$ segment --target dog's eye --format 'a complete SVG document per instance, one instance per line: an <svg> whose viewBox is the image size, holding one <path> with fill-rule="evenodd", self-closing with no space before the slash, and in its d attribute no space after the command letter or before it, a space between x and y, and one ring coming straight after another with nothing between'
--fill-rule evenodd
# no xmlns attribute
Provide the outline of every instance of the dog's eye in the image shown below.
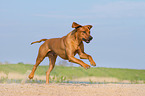
<svg viewBox="0 0 145 96"><path fill-rule="evenodd" d="M83 31L83 33L86 33L86 31Z"/></svg>

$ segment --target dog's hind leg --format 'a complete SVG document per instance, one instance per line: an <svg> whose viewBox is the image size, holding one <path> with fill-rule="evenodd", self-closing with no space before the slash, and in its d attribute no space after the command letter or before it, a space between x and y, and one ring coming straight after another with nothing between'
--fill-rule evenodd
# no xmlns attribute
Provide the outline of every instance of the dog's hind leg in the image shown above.
<svg viewBox="0 0 145 96"><path fill-rule="evenodd" d="M50 50L51 49L46 48L44 44L42 44L39 49L38 55L36 61L36 62L32 70L32 71L29 76L30 79L33 79L34 75L35 72L38 66L43 60L46 56L47 54Z"/></svg>
<svg viewBox="0 0 145 96"><path fill-rule="evenodd" d="M48 52L49 62L49 67L46 73L46 84L49 84L49 79L50 73L53 69L54 68L57 56L54 52L50 52L49 54Z"/></svg>

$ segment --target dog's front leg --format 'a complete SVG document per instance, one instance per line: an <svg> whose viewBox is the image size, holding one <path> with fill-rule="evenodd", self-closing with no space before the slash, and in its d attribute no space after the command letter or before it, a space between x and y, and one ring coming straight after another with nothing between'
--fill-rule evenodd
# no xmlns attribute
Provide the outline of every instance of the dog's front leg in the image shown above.
<svg viewBox="0 0 145 96"><path fill-rule="evenodd" d="M90 61L91 65L96 66L96 64L91 56L87 54L80 48L78 48L78 53L81 59L88 59Z"/></svg>
<svg viewBox="0 0 145 96"><path fill-rule="evenodd" d="M69 62L71 62L79 64L85 68L86 69L90 68L90 66L82 61L78 59L73 56L69 55L71 56L68 56Z"/></svg>
<svg viewBox="0 0 145 96"><path fill-rule="evenodd" d="M91 65L96 66L96 64L91 56L85 53L80 53L79 55L81 59L88 59L90 61Z"/></svg>

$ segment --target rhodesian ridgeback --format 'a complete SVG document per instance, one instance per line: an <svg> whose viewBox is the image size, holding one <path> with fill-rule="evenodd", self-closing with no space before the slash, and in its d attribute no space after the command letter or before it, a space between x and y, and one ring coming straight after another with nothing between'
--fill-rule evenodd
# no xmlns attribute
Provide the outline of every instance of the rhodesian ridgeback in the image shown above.
<svg viewBox="0 0 145 96"><path fill-rule="evenodd" d="M70 62L76 63L79 64L86 69L90 68L90 66L89 65L85 63L81 60L80 59L88 59L90 61L91 65L96 66L96 64L90 55L86 54L84 51L84 46L83 41L87 43L89 43L93 38L90 34L90 30L92 27L92 25L87 25L83 26L78 24L74 22L73 21L72 28L76 28L75 29L66 35L61 38L43 39L42 39L39 41L32 42L31 44L38 43L42 42L40 41L46 41L40 46L38 54L36 61L36 63L33 68L31 73L30 73L29 77L31 80L34 76L35 70L36 70L38 65L42 62L45 57L49 57L49 68L47 72L46 73L46 82L48 85L49 81L49 77L50 73L54 67L57 56L59 56L63 59L68 60ZM79 54L80 60L74 57L78 52L78 56Z"/></svg>

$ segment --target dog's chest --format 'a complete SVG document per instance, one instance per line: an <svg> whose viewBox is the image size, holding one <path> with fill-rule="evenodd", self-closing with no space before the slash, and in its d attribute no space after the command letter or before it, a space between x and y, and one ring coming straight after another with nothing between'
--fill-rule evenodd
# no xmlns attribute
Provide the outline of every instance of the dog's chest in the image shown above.
<svg viewBox="0 0 145 96"><path fill-rule="evenodd" d="M76 51L78 50L79 46L79 44L75 43L76 44L72 44L73 50Z"/></svg>

